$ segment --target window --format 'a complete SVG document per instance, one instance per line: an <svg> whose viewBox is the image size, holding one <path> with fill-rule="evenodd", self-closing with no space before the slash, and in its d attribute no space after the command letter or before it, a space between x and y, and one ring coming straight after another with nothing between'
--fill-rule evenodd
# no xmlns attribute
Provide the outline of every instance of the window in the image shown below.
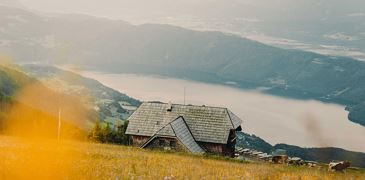
<svg viewBox="0 0 365 180"><path fill-rule="evenodd" d="M165 146L165 141L162 139L160 139L159 142L159 146Z"/></svg>
<svg viewBox="0 0 365 180"><path fill-rule="evenodd" d="M160 125L160 121L158 121L157 120L156 125Z"/></svg>
<svg viewBox="0 0 365 180"><path fill-rule="evenodd" d="M176 148L176 141L170 141L170 147L174 149Z"/></svg>

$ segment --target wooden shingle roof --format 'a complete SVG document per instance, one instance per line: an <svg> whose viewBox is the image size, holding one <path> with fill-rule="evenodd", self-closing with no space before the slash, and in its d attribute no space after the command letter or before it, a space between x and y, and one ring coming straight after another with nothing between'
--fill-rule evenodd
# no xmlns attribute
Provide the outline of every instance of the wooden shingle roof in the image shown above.
<svg viewBox="0 0 365 180"><path fill-rule="evenodd" d="M182 145L184 145L191 153L198 154L202 154L206 152L196 141L185 121L183 117L181 117L181 116L171 122L164 127L153 135L146 143L141 146L142 149L146 146L156 138L161 136L164 137L164 133L160 133L166 131L167 129L172 130L172 131L174 135L170 137L174 137L180 141Z"/></svg>
<svg viewBox="0 0 365 180"><path fill-rule="evenodd" d="M145 102L133 113L129 119L129 124L127 128L126 134L144 136L152 136L158 132L159 135L170 136L176 136L171 128L162 128L182 115L196 141L203 142L226 144L228 139L229 133L231 129L236 129L242 122L240 119L226 108L202 106L185 105L175 104L171 104L171 111L168 111L170 105L165 103Z"/></svg>

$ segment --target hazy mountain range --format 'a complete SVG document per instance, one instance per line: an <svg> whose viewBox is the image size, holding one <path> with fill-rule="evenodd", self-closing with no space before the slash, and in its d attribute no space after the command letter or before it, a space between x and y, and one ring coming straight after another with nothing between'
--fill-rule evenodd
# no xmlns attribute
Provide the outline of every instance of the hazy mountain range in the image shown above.
<svg viewBox="0 0 365 180"><path fill-rule="evenodd" d="M128 72L158 74L217 83L234 82L238 87L249 88L266 87L266 92L274 94L296 98L310 98L345 104L350 112L349 118L353 121L365 125L365 80L365 63L351 58L321 55L303 51L282 49L266 45L233 35L216 32L200 32L167 25L159 25L149 24L137 26L129 24L123 21L111 20L81 15L64 15L42 16L22 9L0 6L0 23L4 26L0 27L0 54L10 55L18 63L38 62L44 64L69 65L84 69L91 69L100 71L124 73Z"/></svg>
<svg viewBox="0 0 365 180"><path fill-rule="evenodd" d="M231 0L227 1L221 0L176 0L172 1L166 0L156 0L152 1L136 0L110 0L106 3L98 0L19 0L25 6L40 11L52 13L56 12L69 13L80 13L87 14L115 19L121 19L135 24L152 23L159 23L177 25L191 29L208 30L216 30L238 34L249 38L281 47L301 49L334 55L345 55L361 59L365 59L365 9L364 11L365 3L361 0L269 0L262 1L252 0Z"/></svg>

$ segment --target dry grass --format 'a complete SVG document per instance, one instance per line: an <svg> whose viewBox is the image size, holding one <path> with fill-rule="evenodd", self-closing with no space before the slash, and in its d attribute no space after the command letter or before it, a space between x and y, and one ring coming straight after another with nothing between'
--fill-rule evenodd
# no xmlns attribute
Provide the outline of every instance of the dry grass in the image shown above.
<svg viewBox="0 0 365 180"><path fill-rule="evenodd" d="M365 179L365 171L349 171L345 173L328 173L325 168L319 169L313 169L305 167L292 167L281 165L275 165L263 163L246 163L213 159L208 157L160 152L155 152L142 150L135 148L110 145L84 143L67 141L65 142L58 142L51 140L28 140L2 136L0 139L0 179L170 179L276 179Z"/></svg>

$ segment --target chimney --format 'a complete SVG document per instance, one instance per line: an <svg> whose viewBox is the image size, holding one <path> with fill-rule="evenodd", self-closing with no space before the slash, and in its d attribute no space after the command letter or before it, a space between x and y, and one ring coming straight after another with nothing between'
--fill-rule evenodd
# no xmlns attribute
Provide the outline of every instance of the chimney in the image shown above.
<svg viewBox="0 0 365 180"><path fill-rule="evenodd" d="M172 110L172 104L170 100L167 106L167 111L171 112Z"/></svg>

